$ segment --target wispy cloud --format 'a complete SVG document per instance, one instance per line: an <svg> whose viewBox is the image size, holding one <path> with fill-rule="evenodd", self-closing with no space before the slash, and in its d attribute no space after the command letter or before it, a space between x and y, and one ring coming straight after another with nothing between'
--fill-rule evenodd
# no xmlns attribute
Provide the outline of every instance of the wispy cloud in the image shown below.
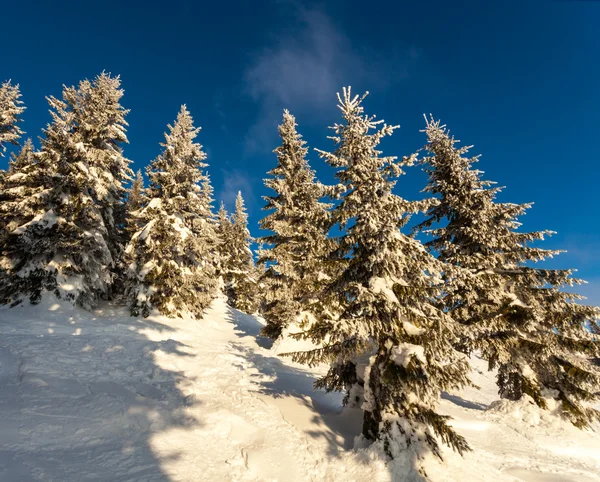
<svg viewBox="0 0 600 482"><path fill-rule="evenodd" d="M228 211L233 211L235 204L235 200L239 191L241 191L247 208L251 211L255 205L257 200L254 194L255 180L246 173L236 169L227 170L222 169L223 182L217 193L218 201L218 205L222 201L225 205Z"/></svg>
<svg viewBox="0 0 600 482"><path fill-rule="evenodd" d="M335 93L344 85L352 84L367 85L372 89L385 87L395 78L408 76L408 66L418 59L418 51L409 47L400 55L396 53L383 57L375 52L356 49L348 37L334 25L328 16L320 10L307 10L294 6L298 25L296 29L281 31L273 44L255 55L244 76L246 93L261 105L257 120L246 135L246 153L273 149L272 141L276 135L275 127L279 121L282 109L287 108L297 113L310 112L313 118L319 117L327 110L335 108Z"/></svg>

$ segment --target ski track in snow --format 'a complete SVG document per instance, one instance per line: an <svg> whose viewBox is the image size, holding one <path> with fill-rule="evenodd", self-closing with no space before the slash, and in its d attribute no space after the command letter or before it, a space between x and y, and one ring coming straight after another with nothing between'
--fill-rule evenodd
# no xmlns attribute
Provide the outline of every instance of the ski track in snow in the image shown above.
<svg viewBox="0 0 600 482"><path fill-rule="evenodd" d="M174 320L158 317L143 319L129 317L125 309L106 305L92 314L52 299L34 307L0 308L0 481L13 482L42 481L361 481L410 481L400 461L388 464L372 449L351 449L361 426L359 410L340 409L342 395L312 391L312 382L321 370L311 370L278 356L268 340L260 336L261 320L229 308L221 298L214 302L202 321ZM440 410L453 416L453 424L475 449L463 458L445 448L445 465L428 458L428 474L433 481L490 481L575 482L600 481L600 435L597 431L582 431L524 404L487 408L497 398L493 376L485 371L485 363L475 358L473 378L481 390L469 389L457 394L444 394Z"/></svg>

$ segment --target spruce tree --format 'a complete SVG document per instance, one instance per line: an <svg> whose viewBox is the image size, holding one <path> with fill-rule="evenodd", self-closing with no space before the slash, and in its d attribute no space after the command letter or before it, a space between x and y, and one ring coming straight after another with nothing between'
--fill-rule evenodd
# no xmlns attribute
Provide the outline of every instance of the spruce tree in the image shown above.
<svg viewBox="0 0 600 482"><path fill-rule="evenodd" d="M253 239L250 235L248 228L248 218L241 192L238 192L235 205L235 211L230 221L223 224L220 229L223 237L221 241L225 253L222 267L225 292L231 305L235 308L248 313L254 313L258 307L258 296L256 272L251 246ZM225 213L220 212L219 218Z"/></svg>
<svg viewBox="0 0 600 482"><path fill-rule="evenodd" d="M530 245L553 232L520 232L518 219L532 204L499 203L495 199L500 189L491 182L481 179L481 172L472 167L479 157L466 157L470 147L456 147L457 142L441 124L433 119L427 122L427 158L429 181L426 191L439 196L439 204L428 209L428 218L421 226L422 231L440 221L446 224L427 231L434 237L427 245L444 262L462 269L447 277L442 306L462 325L461 348L468 352L476 348L488 362L491 369L497 367L499 392L502 397L515 400L529 394L540 407L545 408L548 396L557 399L565 415L577 426L585 426L600 415L593 405L596 400L600 374L588 359L598 355L600 349L597 342L599 309L579 304L580 296L563 291L562 287L578 285L581 281L572 277L572 270L544 269L532 264L559 253Z"/></svg>
<svg viewBox="0 0 600 482"><path fill-rule="evenodd" d="M274 191L274 195L264 197L266 205L263 209L271 212L260 223L261 228L273 233L260 239L269 246L260 252L259 262L266 266L262 281L268 284L269 299L261 308L267 324L263 331L265 335L276 338L281 334L281 330L298 317L303 309L308 310L312 304L310 300L318 291L320 283L329 277L324 260L333 247L332 240L327 237L330 226L330 205L319 201L332 192L316 180L306 158L307 152L306 143L296 129L295 118L285 109L282 123L278 129L283 144L275 149L278 165L268 173L272 177L265 180L265 185Z"/></svg>
<svg viewBox="0 0 600 482"><path fill-rule="evenodd" d="M167 316L181 316L190 315L199 317L215 295L216 285L214 270L206 252L205 242L215 236L203 207L201 185L207 178L203 170L207 165L204 161L206 157L201 145L194 141L200 129L194 127L192 118L185 105L181 109L174 124L165 135L165 142L161 144L163 151L150 165L147 170L150 186L147 191L148 202L142 209L132 213L139 227L127 248L127 255L131 260L127 290L132 314L148 316L154 309Z"/></svg>
<svg viewBox="0 0 600 482"><path fill-rule="evenodd" d="M43 209L44 201L44 186L49 184L42 179L48 173L39 169L36 164L33 144L29 138L23 146L19 154L12 153L6 175L3 179L0 191L0 303L5 303L11 300L9 295L12 266L12 258L10 254L13 250L12 241L10 233L24 223L30 220Z"/></svg>
<svg viewBox="0 0 600 482"><path fill-rule="evenodd" d="M20 116L25 109L23 103L20 99L21 95L19 85L12 85L10 80L0 85L0 157L4 156L7 144L18 145L18 141L23 133L17 124L21 122Z"/></svg>
<svg viewBox="0 0 600 482"><path fill-rule="evenodd" d="M107 293L112 280L111 270L115 264L109 245L109 236L98 200L104 172L101 153L103 142L112 153L111 142L118 142L123 135L116 128L107 133L98 128L107 114L106 104L96 103L96 97L90 94L90 82L84 81L77 87L63 87L62 100L52 97L47 98L51 108L52 121L44 131L41 150L34 155L35 161L23 167L23 175L11 176L15 183L12 188L17 198L9 206L8 232L2 255L5 263L9 265L9 282L2 295L3 301L17 302L27 296L33 304L39 301L44 291L50 291L63 298L85 307L93 307L99 297Z"/></svg>
<svg viewBox="0 0 600 482"><path fill-rule="evenodd" d="M129 166L131 161L123 156L122 145L128 143L125 131L128 125L125 118L129 111L120 104L123 93L119 76L113 77L107 73L103 72L92 81L86 80L81 82L73 100L74 109L80 110L80 117L86 121L78 124L79 149L85 150L87 161L91 169L92 175L96 178L93 187L93 195L101 213L107 233L107 242L113 261L110 268L114 279L122 277L122 267L120 261L126 240L124 231L126 219L125 199L127 192L124 184L131 180L133 173Z"/></svg>
<svg viewBox="0 0 600 482"><path fill-rule="evenodd" d="M136 224L134 213L140 209L145 205L145 196L144 181L142 171L138 170L134 179L128 191L127 200L125 204L126 219L125 219L127 238L127 242L129 242L133 234L137 231L138 227Z"/></svg>
<svg viewBox="0 0 600 482"><path fill-rule="evenodd" d="M230 242L232 225L230 217L222 201L216 217L216 228L217 250L217 255L215 260L217 265L217 274L224 289L231 258L228 248Z"/></svg>
<svg viewBox="0 0 600 482"><path fill-rule="evenodd" d="M328 373L315 384L327 390L348 390L347 398L364 398L363 436L369 440L377 440L392 458L409 449L416 460L426 447L441 458L437 437L460 452L468 450L467 442L450 427L447 417L435 411L440 392L467 384L468 364L464 356L452 348L451 341L456 337L454 322L435 303L442 266L418 241L400 231L412 214L429 208L431 201L408 201L392 193L396 178L402 173L401 166L411 165L416 157L405 158L399 163L392 156L383 156L377 148L383 138L392 134L395 128L364 114L362 103L364 97L352 96L348 87L338 99L344 122L332 127L337 148L333 153L319 151L326 161L337 170L336 176L345 189L341 202L333 209L333 218L342 232L334 259L347 258L343 271L331 280L320 295L326 301L323 309L305 335L323 347L309 351L293 353L294 360L312 365L323 362L332 363Z"/></svg>

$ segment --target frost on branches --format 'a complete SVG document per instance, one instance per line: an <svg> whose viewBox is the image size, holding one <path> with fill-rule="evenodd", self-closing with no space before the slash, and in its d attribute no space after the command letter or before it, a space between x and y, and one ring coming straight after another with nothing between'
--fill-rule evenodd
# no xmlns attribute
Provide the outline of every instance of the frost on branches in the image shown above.
<svg viewBox="0 0 600 482"><path fill-rule="evenodd" d="M315 180L315 176L306 159L307 150L306 143L298 133L294 117L285 109L282 123L278 130L283 144L274 150L278 159L278 165L269 172L270 178L265 180L265 185L276 193L265 197L266 205L264 209L271 212L260 222L261 228L273 232L260 240L268 244L268 249L261 250L259 262L265 265L265 272L262 278L268 287L262 310L267 323L263 333L275 339L281 334L281 330L297 319L303 309L309 309L322 281L329 278L330 270L323 259L333 248L332 240L327 237L330 226L330 205L319 201L331 191Z"/></svg>
<svg viewBox="0 0 600 482"><path fill-rule="evenodd" d="M349 87L338 97L344 123L332 126L337 150L333 153L319 151L327 162L338 170L337 177L346 190L339 205L333 211L333 218L342 231L335 259L347 258L343 271L329 282L321 296L325 299L324 308L305 335L324 347L310 351L293 353L294 360L310 364L332 362L330 370L316 385L329 390L349 390L348 395L360 399L362 390L364 418L362 434L366 439L378 441L392 458L409 448L416 460L424 448L441 457L438 438L460 452L469 450L466 441L449 426L448 417L438 414L435 409L441 391L467 385L468 362L451 345L456 329L451 319L435 305L434 296L439 293L440 263L416 240L400 232L411 214L429 208L431 201L409 202L391 192L396 178L402 174L401 165L412 165L414 157L406 158L399 164L394 157L382 156L377 147L383 138L392 134L395 128L364 114L361 103L364 98L352 97ZM331 316L328 305L333 307L338 316Z"/></svg>
<svg viewBox="0 0 600 482"><path fill-rule="evenodd" d="M9 80L0 85L0 158L5 154L7 144L18 145L18 141L23 133L17 124L21 121L20 116L25 109L22 104L20 91L18 85L12 85Z"/></svg>
<svg viewBox="0 0 600 482"><path fill-rule="evenodd" d="M222 205L219 214L219 231L221 238L221 271L225 292L231 305L236 308L247 313L254 313L258 306L258 297L257 270L255 266L251 246L253 240L248 229L248 218L241 192L238 192L235 205L235 211L230 220Z"/></svg>
<svg viewBox="0 0 600 482"><path fill-rule="evenodd" d="M555 398L562 408L563 414L577 426L586 426L591 420L600 420L600 413L593 406L598 400L597 395L600 373L590 362L590 357L597 357L600 349L597 336L600 332L598 321L599 309L577 303L582 297L561 290L583 282L572 277L572 270L555 270L539 268L533 264L559 253L531 246L533 242L541 240L551 231L526 233L518 231L518 219L532 204L497 203L495 198L500 189L481 179L481 172L471 167L478 158L465 157L469 147L456 147L457 142L440 123L431 119L426 123L429 181L426 191L438 195L440 203L428 210L429 218L420 226L423 230L441 221L447 224L427 231L434 237L427 245L438 254L441 261L463 269L447 275L442 306L461 324L461 347L464 351L479 350L492 368L497 367L499 392L501 397L516 400L527 394L542 408L547 408L547 398Z"/></svg>
<svg viewBox="0 0 600 482"><path fill-rule="evenodd" d="M8 266L9 288L2 293L3 301L16 302L26 296L33 302L38 302L44 291L51 291L84 307L92 307L99 297L107 294L114 276L117 229L114 219L115 205L120 194L120 180L127 175L127 161L122 158L119 144L127 141L124 132L124 111L118 102L123 92L119 90L119 79L103 73L92 82L85 80L76 87L63 87L62 100L49 96L52 121L46 129L40 152L34 154L31 161L25 162L10 179L13 200L2 208L10 211L7 238L3 252L3 265Z"/></svg>
<svg viewBox="0 0 600 482"><path fill-rule="evenodd" d="M127 289L132 314L147 316L155 310L165 315L182 317L188 314L199 317L214 297L216 288L215 272L210 253L216 236L201 185L208 179L203 170L208 165L203 161L207 158L200 145L194 141L200 129L194 127L192 118L184 104L181 109L174 124L165 135L165 142L161 144L163 151L150 165L147 171L150 182L147 192L148 202L142 209L131 213L139 227L127 247L127 257L131 259Z"/></svg>

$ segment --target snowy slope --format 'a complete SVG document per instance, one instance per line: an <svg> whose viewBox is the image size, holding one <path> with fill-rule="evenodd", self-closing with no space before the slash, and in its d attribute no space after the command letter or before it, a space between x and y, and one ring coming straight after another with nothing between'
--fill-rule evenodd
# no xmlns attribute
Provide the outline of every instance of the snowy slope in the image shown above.
<svg viewBox="0 0 600 482"><path fill-rule="evenodd" d="M215 300L204 321L172 320L160 317L133 319L121 308L109 307L90 313L50 299L35 307L0 308L0 481L315 481L407 481L416 479L402 460L387 465L375 449L353 450L354 438L360 431L360 414L350 409L340 413L341 395L311 391L315 373L278 356L267 340L259 336L260 320L231 309L221 300ZM496 403L494 380L480 360L475 359L474 381L482 388L444 396L441 409L455 418L454 424L470 443L475 451L463 458L447 450L445 465L428 459L428 475L435 481L600 481L600 432L580 431L525 403Z"/></svg>

